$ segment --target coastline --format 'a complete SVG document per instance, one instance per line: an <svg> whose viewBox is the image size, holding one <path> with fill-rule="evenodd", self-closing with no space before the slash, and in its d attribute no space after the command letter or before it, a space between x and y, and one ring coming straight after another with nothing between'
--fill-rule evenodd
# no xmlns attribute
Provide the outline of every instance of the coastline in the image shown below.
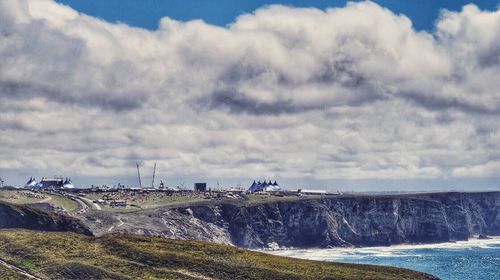
<svg viewBox="0 0 500 280"><path fill-rule="evenodd" d="M403 244L390 246L355 248L315 249L268 251L264 253L305 260L324 261L333 263L358 264L403 268L430 274L445 280L452 280L473 279L482 280L497 279L500 274L500 236L491 236L491 239L484 239L472 238L468 241L449 242L433 244Z"/></svg>
<svg viewBox="0 0 500 280"><path fill-rule="evenodd" d="M254 250L256 251L280 256L295 257L288 255L294 253L306 256L301 258L313 260L325 260L325 257L332 259L336 258L341 259L341 256L347 254L352 254L355 252L376 254L382 256L387 255L391 255L391 251L395 252L403 250L432 249L457 249L479 247L483 247L494 244L500 244L500 236L488 236L490 239L480 239L476 237L473 237L466 241L445 242L439 243L427 243L405 244L401 244L386 246L347 247L325 248L289 248L267 249ZM320 254L317 252L323 252Z"/></svg>

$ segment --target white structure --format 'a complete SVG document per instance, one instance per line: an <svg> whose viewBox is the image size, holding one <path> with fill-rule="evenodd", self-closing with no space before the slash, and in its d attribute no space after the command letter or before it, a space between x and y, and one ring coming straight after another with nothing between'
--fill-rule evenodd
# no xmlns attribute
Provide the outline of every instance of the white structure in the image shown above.
<svg viewBox="0 0 500 280"><path fill-rule="evenodd" d="M31 177L27 183L26 183L24 187L28 188L32 188L36 187L38 183L37 182L34 177Z"/></svg>
<svg viewBox="0 0 500 280"><path fill-rule="evenodd" d="M329 193L325 190L313 189L300 189L297 191L299 194L308 195L325 195Z"/></svg>
<svg viewBox="0 0 500 280"><path fill-rule="evenodd" d="M66 179L63 184L63 188L66 189L74 189L75 187L72 183L70 178L66 178Z"/></svg>
<svg viewBox="0 0 500 280"><path fill-rule="evenodd" d="M64 181L61 177L57 177L53 179L46 178L42 178L40 182L37 182L33 177L29 179L29 181L25 184L24 188L36 188L45 189L49 188L58 189L75 189L75 187L72 182L70 178L66 178Z"/></svg>
<svg viewBox="0 0 500 280"><path fill-rule="evenodd" d="M263 183L254 181L250 187L247 191L248 192L277 192L282 191L281 187L278 185L276 181L274 183L270 181L266 183L265 179Z"/></svg>
<svg viewBox="0 0 500 280"><path fill-rule="evenodd" d="M335 192L319 189L299 189L297 190L292 190L292 192L296 192L300 195L340 195L342 194L338 191L333 191Z"/></svg>

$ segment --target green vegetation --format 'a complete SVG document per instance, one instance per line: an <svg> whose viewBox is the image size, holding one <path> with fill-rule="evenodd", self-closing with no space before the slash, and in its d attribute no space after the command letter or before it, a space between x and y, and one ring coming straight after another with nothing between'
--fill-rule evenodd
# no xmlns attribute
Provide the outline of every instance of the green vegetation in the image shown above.
<svg viewBox="0 0 500 280"><path fill-rule="evenodd" d="M126 200L129 205L125 208L115 207L111 207L108 205L104 205L100 204L102 210L116 212L131 212L143 209L152 209L165 206L175 206L204 201L204 198L199 196L187 196L178 195L168 196L164 194L146 194L124 193L87 193L84 198L93 201L103 199L103 201L108 194L111 199ZM91 206L92 210L96 210L95 206Z"/></svg>
<svg viewBox="0 0 500 280"><path fill-rule="evenodd" d="M30 191L24 190L15 191L13 190L0 190L0 201L21 205L25 204L44 203L48 203L56 207L62 208L68 212L76 211L80 208L77 202L68 198L56 194L40 193L35 193Z"/></svg>
<svg viewBox="0 0 500 280"><path fill-rule="evenodd" d="M92 210L101 210L115 212L133 212L146 209L152 209L160 207L178 207L201 204L210 204L224 202L239 205L250 205L281 201L292 201L321 198L321 196L312 196L302 197L290 196L284 197L260 195L247 195L242 198L221 198L213 200L205 199L204 194L193 194L189 195L181 194L175 194L170 196L160 193L106 193L88 193L80 199ZM78 210L80 206L76 201L58 194L33 192L26 190L0 190L0 201L21 205L23 204L46 203L51 204L52 206L61 208L70 213ZM114 207L104 204L99 204L101 209L97 208L93 201L106 198L104 196L109 196L110 198L119 200L124 199L130 205L125 208Z"/></svg>
<svg viewBox="0 0 500 280"><path fill-rule="evenodd" d="M149 199L145 201L145 202L141 204L141 207L145 209L149 209L163 206L176 205L186 203L201 201L203 201L203 198L195 197L184 196L181 196L177 197L173 197L155 198Z"/></svg>
<svg viewBox="0 0 500 280"><path fill-rule="evenodd" d="M27 191L2 190L0 190L0 201L2 201L17 204L27 204L44 202L49 200L50 199L46 196L40 194L36 198L34 193ZM24 195L22 194L28 194L31 196Z"/></svg>
<svg viewBox="0 0 500 280"><path fill-rule="evenodd" d="M91 201L109 199L126 200L128 205L126 208L112 207L106 204L100 204L101 210L115 212L133 212L142 210L153 209L161 207L182 207L196 205L210 205L224 203L228 203L240 206L245 206L254 205L272 202L282 202L309 200L322 198L325 196L306 196L302 197L294 196L282 196L284 197L269 195L243 195L242 197L234 198L223 197L219 198L207 199L203 193L179 194L167 195L163 193L143 193L121 192L113 193L87 193L83 199ZM96 207L90 204L86 202L92 210L96 210Z"/></svg>
<svg viewBox="0 0 500 280"><path fill-rule="evenodd" d="M1 279L10 280L24 280L26 277L8 268L1 265L0 266L0 273Z"/></svg>
<svg viewBox="0 0 500 280"><path fill-rule="evenodd" d="M373 266L330 263L286 258L240 249L233 247L193 241L172 240L159 237L148 237L132 235L115 234L94 238L72 233L38 232L22 230L1 230L0 235L0 258L44 279L205 279L376 279L433 279L431 276L404 269Z"/></svg>
<svg viewBox="0 0 500 280"><path fill-rule="evenodd" d="M248 195L246 201L248 204L253 205L272 202L285 202L307 200L313 200L323 198L324 196L317 195L305 196L301 197L297 196L285 196L281 197L277 196L255 195Z"/></svg>
<svg viewBox="0 0 500 280"><path fill-rule="evenodd" d="M79 209L79 204L75 201L65 197L53 194L49 197L52 199L48 202L52 204L52 205L60 207L69 212L75 211Z"/></svg>

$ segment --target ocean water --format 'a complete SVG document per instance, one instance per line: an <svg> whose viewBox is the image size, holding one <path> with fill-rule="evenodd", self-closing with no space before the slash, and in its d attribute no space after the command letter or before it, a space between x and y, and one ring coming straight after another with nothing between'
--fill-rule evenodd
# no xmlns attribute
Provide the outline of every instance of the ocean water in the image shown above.
<svg viewBox="0 0 500 280"><path fill-rule="evenodd" d="M402 245L387 247L353 248L325 249L299 250L284 250L267 252L276 255L307 259L326 261L390 266L407 268L432 274L439 277L444 280L500 280L500 237L494 237L493 239L485 240L474 239L462 242L422 245Z"/></svg>

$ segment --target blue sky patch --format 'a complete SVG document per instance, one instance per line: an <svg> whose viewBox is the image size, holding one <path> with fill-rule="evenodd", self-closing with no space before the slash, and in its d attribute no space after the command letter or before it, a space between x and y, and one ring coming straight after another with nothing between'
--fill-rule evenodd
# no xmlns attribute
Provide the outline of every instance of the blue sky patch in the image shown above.
<svg viewBox="0 0 500 280"><path fill-rule="evenodd" d="M277 1L263 0L242 1L226 0L104 0L57 0L57 2L66 4L83 13L101 18L110 22L122 22L129 25L153 30L157 28L159 19L166 16L178 20L185 21L197 19L202 19L206 22L215 25L224 26L233 22L238 15L252 12L260 7L267 5L278 4L300 7L314 7L322 9L330 7L342 7L349 1L281 0ZM379 0L375 2L395 12L404 14L412 20L414 27L418 30L432 30L440 10L445 9L457 11L464 5L471 3L470 0ZM482 9L495 9L500 3L496 0L481 0L472 2Z"/></svg>

